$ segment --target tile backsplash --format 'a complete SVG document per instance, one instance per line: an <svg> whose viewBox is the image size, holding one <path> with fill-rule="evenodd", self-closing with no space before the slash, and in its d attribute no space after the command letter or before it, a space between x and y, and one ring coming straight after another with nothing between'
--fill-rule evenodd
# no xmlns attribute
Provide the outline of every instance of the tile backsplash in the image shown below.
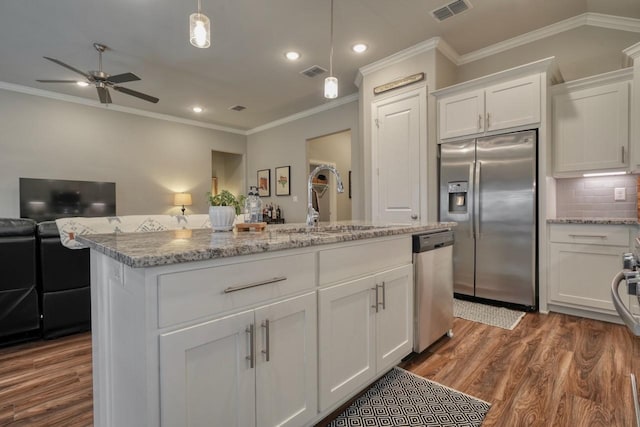
<svg viewBox="0 0 640 427"><path fill-rule="evenodd" d="M583 218L587 217L632 218L637 218L638 213L637 208L637 177L633 175L562 179L556 179L557 217L574 217ZM626 201L614 201L614 192L615 188L624 188L626 192Z"/></svg>

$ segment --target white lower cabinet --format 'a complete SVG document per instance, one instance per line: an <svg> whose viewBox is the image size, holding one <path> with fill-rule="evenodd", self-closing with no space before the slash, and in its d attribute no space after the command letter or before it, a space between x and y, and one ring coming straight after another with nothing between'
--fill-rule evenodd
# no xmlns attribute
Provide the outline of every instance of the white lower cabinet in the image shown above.
<svg viewBox="0 0 640 427"><path fill-rule="evenodd" d="M319 290L318 301L319 313L319 370L320 410L323 411L346 398L364 387L378 374L387 370L411 352L413 331L413 311L412 307L413 295L413 268L411 264L380 273L345 282Z"/></svg>
<svg viewBox="0 0 640 427"><path fill-rule="evenodd" d="M592 245L583 245L552 243L550 247L550 253L551 265L549 281L550 285L550 300L557 302L573 304L587 308L606 310L615 313L615 309L610 294L610 285L613 278L622 268L622 254L628 251L628 247Z"/></svg>
<svg viewBox="0 0 640 427"><path fill-rule="evenodd" d="M317 415L317 323L316 292L307 294L164 334L160 336L160 389L162 426L205 426L218 425L227 427L266 426L301 426Z"/></svg>
<svg viewBox="0 0 640 427"><path fill-rule="evenodd" d="M548 281L549 285L549 303L572 308L617 316L611 297L611 280L622 268L622 254L629 251L630 232L636 231L624 226L608 225L580 225L552 224L550 228L549 261Z"/></svg>

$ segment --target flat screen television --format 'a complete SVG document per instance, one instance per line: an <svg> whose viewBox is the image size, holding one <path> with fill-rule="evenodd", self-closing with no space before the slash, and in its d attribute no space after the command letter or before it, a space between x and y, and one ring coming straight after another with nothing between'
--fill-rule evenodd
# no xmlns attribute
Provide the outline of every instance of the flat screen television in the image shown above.
<svg viewBox="0 0 640 427"><path fill-rule="evenodd" d="M116 203L115 182L97 182L25 178L19 178L20 217L33 219L38 222L73 216L91 217L116 216Z"/></svg>

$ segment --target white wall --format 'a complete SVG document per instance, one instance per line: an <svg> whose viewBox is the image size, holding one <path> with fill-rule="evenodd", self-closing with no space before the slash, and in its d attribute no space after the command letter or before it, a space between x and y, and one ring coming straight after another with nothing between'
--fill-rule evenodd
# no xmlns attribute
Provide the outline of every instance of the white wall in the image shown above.
<svg viewBox="0 0 640 427"><path fill-rule="evenodd" d="M270 169L272 178L271 189L272 196L263 198L263 202L281 206L286 223L306 221L307 189L306 140L345 130L351 129L352 163L352 219L363 219L363 197L361 189L362 167L358 133L358 102L354 101L334 108L247 136L247 185L255 185L257 170ZM275 167L291 165L291 196L275 196L275 189L273 180ZM293 201L297 196L297 202Z"/></svg>
<svg viewBox="0 0 640 427"><path fill-rule="evenodd" d="M590 26L583 26L521 46L460 66L457 73L457 82L462 82L548 57L554 56L566 82L589 76L619 69L622 65L622 50L640 41L640 34Z"/></svg>
<svg viewBox="0 0 640 427"><path fill-rule="evenodd" d="M211 149L244 154L246 149L246 136L118 112L41 97L0 90L0 217L19 217L19 177L116 182L117 214L143 214L178 213L179 209L172 206L174 192L192 192L194 205L187 208L187 213L204 213L208 210L205 195L211 184Z"/></svg>

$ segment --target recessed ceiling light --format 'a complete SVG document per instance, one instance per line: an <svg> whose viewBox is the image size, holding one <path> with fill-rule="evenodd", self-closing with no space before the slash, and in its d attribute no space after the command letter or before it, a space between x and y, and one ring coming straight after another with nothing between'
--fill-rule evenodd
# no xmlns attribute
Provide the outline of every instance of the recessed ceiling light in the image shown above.
<svg viewBox="0 0 640 427"><path fill-rule="evenodd" d="M285 53L285 57L289 60L293 61L297 60L301 57L300 53L299 53L295 51L289 51Z"/></svg>
<svg viewBox="0 0 640 427"><path fill-rule="evenodd" d="M86 87L90 84L84 81L78 81L75 83L79 86L84 87Z"/></svg>
<svg viewBox="0 0 640 427"><path fill-rule="evenodd" d="M368 48L367 44L359 43L352 46L352 50L357 53L361 53L365 52Z"/></svg>
<svg viewBox="0 0 640 427"><path fill-rule="evenodd" d="M204 109L198 106L196 106L191 109L196 113L201 113L203 110Z"/></svg>

